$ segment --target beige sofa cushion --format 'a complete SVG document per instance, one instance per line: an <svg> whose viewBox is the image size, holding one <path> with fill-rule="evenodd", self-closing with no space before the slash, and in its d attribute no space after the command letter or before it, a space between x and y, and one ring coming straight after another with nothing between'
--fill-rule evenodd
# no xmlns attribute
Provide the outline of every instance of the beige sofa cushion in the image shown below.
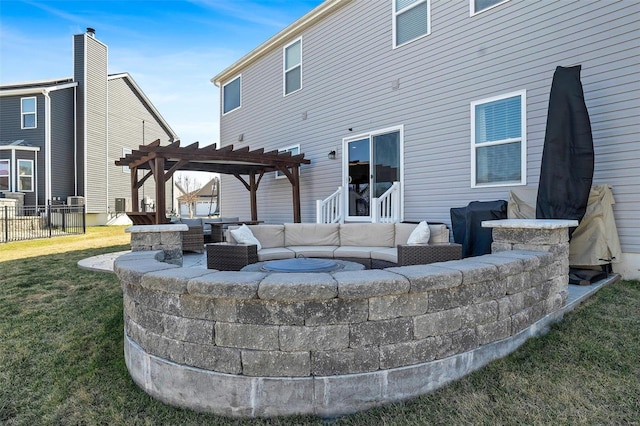
<svg viewBox="0 0 640 426"><path fill-rule="evenodd" d="M286 247L297 246L340 246L339 229L339 224L332 224L290 223L284 225L285 234L284 239L284 244Z"/></svg>
<svg viewBox="0 0 640 426"><path fill-rule="evenodd" d="M256 238L260 241L262 248L267 248L284 247L285 238L284 229L284 225L249 225L248 227Z"/></svg>
<svg viewBox="0 0 640 426"><path fill-rule="evenodd" d="M373 223L350 223L340 225L340 246L358 246L381 247L394 247L395 224Z"/></svg>
<svg viewBox="0 0 640 426"><path fill-rule="evenodd" d="M258 257L259 261L264 261L286 259L295 258L295 252L286 248L282 247L275 247L273 248L264 248L258 252Z"/></svg>
<svg viewBox="0 0 640 426"><path fill-rule="evenodd" d="M381 249L381 247L371 247L349 246L339 246L334 252L334 258L362 258L367 259L371 258L371 251Z"/></svg>
<svg viewBox="0 0 640 426"><path fill-rule="evenodd" d="M371 259L390 261L389 262L397 263L397 248L385 248L383 249L379 249L371 251Z"/></svg>
<svg viewBox="0 0 640 426"><path fill-rule="evenodd" d="M445 224L429 224L430 236L429 243L444 242L449 242L449 231ZM416 228L417 224L403 223L397 223L395 226L395 245L402 244L406 244L411 232Z"/></svg>
<svg viewBox="0 0 640 426"><path fill-rule="evenodd" d="M287 246L287 248L295 253L295 257L304 256L304 257L327 258L334 258L334 252L339 246L320 246L312 245L310 246Z"/></svg>

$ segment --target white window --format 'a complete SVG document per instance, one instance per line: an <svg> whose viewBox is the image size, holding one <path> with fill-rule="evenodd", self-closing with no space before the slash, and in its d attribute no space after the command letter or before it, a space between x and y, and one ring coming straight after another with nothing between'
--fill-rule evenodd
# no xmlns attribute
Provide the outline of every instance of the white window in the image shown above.
<svg viewBox="0 0 640 426"><path fill-rule="evenodd" d="M393 0L393 17L394 47L397 47L427 35L430 34L430 0Z"/></svg>
<svg viewBox="0 0 640 426"><path fill-rule="evenodd" d="M302 68L301 64L302 58L302 40L300 39L284 47L284 78L283 76L284 92L285 96L301 89L302 77Z"/></svg>
<svg viewBox="0 0 640 426"><path fill-rule="evenodd" d="M522 91L477 101L471 103L471 129L472 187L520 185L526 184L526 91Z"/></svg>
<svg viewBox="0 0 640 426"><path fill-rule="evenodd" d="M279 153L283 153L290 152L292 156L300 154L300 146L299 144L297 145L291 146L284 148L278 150ZM275 174L275 178L278 179L286 177L286 175L285 174L280 172L281 171L276 171Z"/></svg>
<svg viewBox="0 0 640 426"><path fill-rule="evenodd" d="M10 160L6 159L2 159L0 162L0 191L10 191Z"/></svg>
<svg viewBox="0 0 640 426"><path fill-rule="evenodd" d="M33 192L34 188L33 181L34 179L33 160L18 160L18 191L27 192Z"/></svg>
<svg viewBox="0 0 640 426"><path fill-rule="evenodd" d="M470 0L470 15L472 16L479 13L492 8L510 0Z"/></svg>
<svg viewBox="0 0 640 426"><path fill-rule="evenodd" d="M36 97L29 97L25 98L21 98L21 129L32 129L37 128L37 101Z"/></svg>
<svg viewBox="0 0 640 426"><path fill-rule="evenodd" d="M228 84L223 85L222 92L223 114L225 114L235 110L241 107L241 76L239 76L227 83Z"/></svg>
<svg viewBox="0 0 640 426"><path fill-rule="evenodd" d="M122 148L122 156L123 158L127 156L125 155L129 155L132 154L132 150L128 148ZM125 173L130 173L130 168L127 166L122 166L122 172Z"/></svg>

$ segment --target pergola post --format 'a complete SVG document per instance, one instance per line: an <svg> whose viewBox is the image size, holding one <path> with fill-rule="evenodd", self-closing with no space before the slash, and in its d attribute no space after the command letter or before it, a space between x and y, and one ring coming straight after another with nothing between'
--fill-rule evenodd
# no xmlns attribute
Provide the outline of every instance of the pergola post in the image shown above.
<svg viewBox="0 0 640 426"><path fill-rule="evenodd" d="M166 223L166 202L165 197L166 193L165 189L164 168L164 164L165 162L163 157L156 157L154 160L155 164L154 177L156 188L156 192L155 209L156 217L155 224L161 224Z"/></svg>
<svg viewBox="0 0 640 426"><path fill-rule="evenodd" d="M256 177L255 173L251 173L249 177L250 195L251 221L258 220L257 209L257 186Z"/></svg>
<svg viewBox="0 0 640 426"><path fill-rule="evenodd" d="M292 181L291 179L292 187L293 215L294 223L301 223L301 209L300 188L299 181L300 183L299 174L299 167L295 166L292 169Z"/></svg>
<svg viewBox="0 0 640 426"><path fill-rule="evenodd" d="M132 211L135 212L139 212L140 208L139 200L138 181L138 172L137 167L131 167L130 170L131 189Z"/></svg>

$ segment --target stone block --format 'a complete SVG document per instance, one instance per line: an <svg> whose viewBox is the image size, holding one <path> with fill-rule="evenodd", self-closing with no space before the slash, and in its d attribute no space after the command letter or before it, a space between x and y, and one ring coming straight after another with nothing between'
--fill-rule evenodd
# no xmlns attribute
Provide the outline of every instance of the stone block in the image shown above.
<svg viewBox="0 0 640 426"><path fill-rule="evenodd" d="M473 296L473 287L465 285L461 285L459 286L450 288L433 290L428 292L428 312L435 312L454 308L459 306L463 306L471 303Z"/></svg>
<svg viewBox="0 0 640 426"><path fill-rule="evenodd" d="M163 315L163 326L164 330L162 334L163 336L177 340L198 343L213 343L214 339L214 321L187 318L170 315Z"/></svg>
<svg viewBox="0 0 640 426"><path fill-rule="evenodd" d="M184 364L195 367L218 372L232 374L242 374L242 369L241 358L239 349L233 349L220 347L209 344L203 344L184 342L183 347L184 354L183 359Z"/></svg>
<svg viewBox="0 0 640 426"><path fill-rule="evenodd" d="M349 325L331 325L310 327L306 326L283 326L280 327L279 334L280 350L290 352L344 349L349 347Z"/></svg>
<svg viewBox="0 0 640 426"><path fill-rule="evenodd" d="M518 274L509 276L506 279L506 294L508 295L517 293L531 287L532 283L531 282L529 273L523 272Z"/></svg>
<svg viewBox="0 0 640 426"><path fill-rule="evenodd" d="M478 282L490 280L495 280L499 278L498 268L494 265L474 261L472 257L467 259L457 260L440 263L438 266L460 271L462 274L462 284L472 284Z"/></svg>
<svg viewBox="0 0 640 426"><path fill-rule="evenodd" d="M138 342L148 353L177 363L183 363L184 359L183 342L158 335L154 333L145 332L142 341L142 343Z"/></svg>
<svg viewBox="0 0 640 426"><path fill-rule="evenodd" d="M500 256L500 254L488 254L486 255L473 257L473 261L493 265L497 267L499 276L503 278L512 275L521 273L524 269L524 264L520 259L507 256Z"/></svg>
<svg viewBox="0 0 640 426"><path fill-rule="evenodd" d="M545 315L546 314L558 311L564 306L562 294L552 294L549 298L545 299L544 304Z"/></svg>
<svg viewBox="0 0 640 426"><path fill-rule="evenodd" d="M506 294L506 279L498 279L494 280L485 281L470 285L472 293L472 299L474 303L480 303L492 300L495 300L502 297Z"/></svg>
<svg viewBox="0 0 640 426"><path fill-rule="evenodd" d="M349 324L367 321L368 315L368 300L352 300L332 299L325 301L309 301L305 302L305 325L310 326L318 325L341 324Z"/></svg>
<svg viewBox="0 0 640 426"><path fill-rule="evenodd" d="M504 297L497 300L498 304L498 320L502 320L507 318L515 314L524 310L527 306L525 302L524 294L522 292Z"/></svg>
<svg viewBox="0 0 640 426"><path fill-rule="evenodd" d="M519 229L509 228L494 228L492 234L494 241L516 244L542 245L546 245L562 243L568 241L568 229L566 228L547 229L531 228L523 228Z"/></svg>
<svg viewBox="0 0 640 426"><path fill-rule="evenodd" d="M334 277L338 284L338 294L341 299L364 299L372 297L387 295L408 293L410 288L409 280L404 276L384 270L366 270L362 271L348 271L335 273Z"/></svg>
<svg viewBox="0 0 640 426"><path fill-rule="evenodd" d="M237 301L236 306L237 322L247 324L266 324L279 325L283 324L290 325L304 325L305 319L305 307L304 302L291 302L257 299L255 300L241 300Z"/></svg>
<svg viewBox="0 0 640 426"><path fill-rule="evenodd" d="M428 306L428 292L412 293L379 297L369 298L369 320L375 320L388 319L400 317L407 317L426 314Z"/></svg>
<svg viewBox="0 0 640 426"><path fill-rule="evenodd" d="M373 321L369 321L362 323L352 324L350 328L350 347L354 348L364 346L374 345L378 346L396 343L413 339L413 320L410 318L396 318L396 319Z"/></svg>
<svg viewBox="0 0 640 426"><path fill-rule="evenodd" d="M258 296L262 299L293 301L333 299L338 295L338 286L336 281L330 273L274 273L265 277L260 284L258 291Z"/></svg>
<svg viewBox="0 0 640 426"><path fill-rule="evenodd" d="M160 232L160 244L166 246L178 245L182 246L183 238L182 232L176 231L170 232Z"/></svg>
<svg viewBox="0 0 640 426"><path fill-rule="evenodd" d="M159 334L157 335L162 335L164 331L163 317L163 313L150 309L141 308L137 310L136 320L139 325L145 330L149 332Z"/></svg>
<svg viewBox="0 0 640 426"><path fill-rule="evenodd" d="M242 359L243 375L248 376L275 377L290 377L309 376L311 373L311 358L309 352L290 352L253 350L242 350L241 355Z"/></svg>
<svg viewBox="0 0 640 426"><path fill-rule="evenodd" d="M192 278L204 275L211 272L201 268L176 268L167 270L152 272L146 274L142 277L140 285L144 288L149 290L160 291L167 293L183 294L187 292L187 281Z"/></svg>
<svg viewBox="0 0 640 426"><path fill-rule="evenodd" d="M414 317L414 337L417 339L423 339L432 336L436 336L449 333L460 329L462 325L463 308L455 308Z"/></svg>
<svg viewBox="0 0 640 426"><path fill-rule="evenodd" d="M445 289L457 286L462 283L462 274L460 271L439 267L440 264L431 264L427 265L418 265L387 268L386 270L406 277L410 283L410 292L423 292L435 289Z"/></svg>
<svg viewBox="0 0 640 426"><path fill-rule="evenodd" d="M226 347L262 350L279 350L278 326L245 324L235 324L216 322L214 330L216 345Z"/></svg>
<svg viewBox="0 0 640 426"><path fill-rule="evenodd" d="M541 252L537 251L517 250L513 249L515 250L498 253L500 257L505 257L517 259L520 259L523 264L523 272L540 266L540 258Z"/></svg>
<svg viewBox="0 0 640 426"><path fill-rule="evenodd" d="M452 338L450 333L446 335L434 336L434 344L436 348L436 354L435 359L442 359L448 357L456 352L452 349Z"/></svg>
<svg viewBox="0 0 640 426"><path fill-rule="evenodd" d="M179 300L181 316L188 318L205 319L214 320L214 299L203 297L199 297L188 294L179 295Z"/></svg>
<svg viewBox="0 0 640 426"><path fill-rule="evenodd" d="M329 376L351 374L362 373L379 370L379 351L378 347L370 346L369 347L353 348L330 351L315 351L311 353L312 365L312 374L315 376Z"/></svg>
<svg viewBox="0 0 640 426"><path fill-rule="evenodd" d="M511 251L513 248L513 244L504 242L497 242L493 241L491 245L491 252L494 253L499 253L507 251Z"/></svg>
<svg viewBox="0 0 640 426"><path fill-rule="evenodd" d="M238 272L222 271L207 274L189 280L187 286L189 293L195 296L203 296L212 298L235 299L248 299L257 298L259 284L266 275L262 273L254 272Z"/></svg>
<svg viewBox="0 0 640 426"><path fill-rule="evenodd" d="M234 322L238 322L238 314L237 312L240 301L235 299L219 299L197 298L209 301L208 306L210 310L207 314L206 317L215 321L234 323Z"/></svg>
<svg viewBox="0 0 640 426"><path fill-rule="evenodd" d="M529 307L511 316L512 322L511 335L515 334L523 330L532 324L538 319L535 316L535 311L533 307Z"/></svg>
<svg viewBox="0 0 640 426"><path fill-rule="evenodd" d="M461 328L472 328L476 326L497 321L498 315L498 302L494 300L482 303L471 305L461 308L462 316Z"/></svg>
<svg viewBox="0 0 640 426"><path fill-rule="evenodd" d="M176 246L152 246L152 250L162 250L164 253L164 262L175 265L179 266L183 266L183 253L181 244Z"/></svg>
<svg viewBox="0 0 640 426"><path fill-rule="evenodd" d="M135 247L160 245L162 243L161 236L160 232L144 232L140 233L131 233L131 244L132 248Z"/></svg>
<svg viewBox="0 0 640 426"><path fill-rule="evenodd" d="M476 333L475 328L465 328L454 332L450 334L451 340L451 350L452 354L456 354L469 351L479 346L479 340Z"/></svg>
<svg viewBox="0 0 640 426"><path fill-rule="evenodd" d="M437 340L433 337L423 339L410 341L411 342L403 342L391 345L380 346L380 369L387 369L412 365L431 361L435 358L438 351L436 344Z"/></svg>
<svg viewBox="0 0 640 426"><path fill-rule="evenodd" d="M114 271L122 284L139 285L143 275L150 272L161 271L171 269L178 268L179 266L153 260L126 260L117 260L114 264Z"/></svg>
<svg viewBox="0 0 640 426"><path fill-rule="evenodd" d="M478 343L481 345L497 341L509 337L511 333L511 317L502 320L476 326L476 334L478 339Z"/></svg>
<svg viewBox="0 0 640 426"><path fill-rule="evenodd" d="M541 297L541 293L538 287L537 286L528 289L522 292L522 294L524 298L524 303L525 307L529 307L534 305L538 303L538 302L543 299Z"/></svg>

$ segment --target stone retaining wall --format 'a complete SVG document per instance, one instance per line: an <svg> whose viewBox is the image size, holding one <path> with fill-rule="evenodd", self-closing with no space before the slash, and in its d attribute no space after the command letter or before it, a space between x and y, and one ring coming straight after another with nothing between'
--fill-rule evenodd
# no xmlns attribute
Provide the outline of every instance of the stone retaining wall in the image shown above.
<svg viewBox="0 0 640 426"><path fill-rule="evenodd" d="M504 354L491 346L498 342L515 342L543 318L556 321L568 295L568 236L566 228L542 230L494 231L494 251L504 250L485 256L433 264L351 272L274 274L255 272L221 272L199 268L184 268L164 262L163 251L139 251L118 258L115 269L123 287L127 362L132 377L148 393L168 403L232 416L264 416L305 413L334 416L417 395L444 381L438 374L454 379ZM449 369L407 380L406 373L448 362ZM474 353L484 353L461 367L457 365ZM401 374L394 380L388 379L392 374Z"/></svg>

